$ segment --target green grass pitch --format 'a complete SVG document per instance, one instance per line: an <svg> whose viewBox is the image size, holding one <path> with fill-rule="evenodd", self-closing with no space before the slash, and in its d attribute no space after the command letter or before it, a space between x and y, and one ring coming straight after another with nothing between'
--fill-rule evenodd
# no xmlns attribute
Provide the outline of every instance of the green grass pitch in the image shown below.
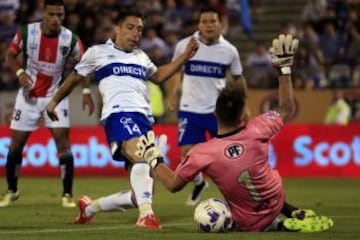
<svg viewBox="0 0 360 240"><path fill-rule="evenodd" d="M331 216L335 222L334 227L327 232L319 233L238 233L207 234L197 232L193 225L193 209L184 205L185 200L191 189L192 184L181 192L174 194L167 192L160 184L156 184L156 189L153 206L164 228L160 230L144 230L136 228L135 224L138 214L136 209L128 211L124 213L120 212L102 213L98 214L90 224L80 226L72 224L73 217L77 214L78 209L63 209L60 205L60 192L61 188L60 181L56 178L28 178L22 177L19 183L21 195L18 201L6 208L0 208L0 240L35 240L52 239L56 240L95 239L103 240L118 239L158 240L167 239L201 239L212 240L243 239L248 240L329 239L339 240L348 239L360 239L359 225L360 221L360 179L284 179L287 198L289 202L304 208L311 208L319 214ZM129 181L125 178L78 178L75 182L74 190L76 198L84 193L95 198L129 188ZM203 198L221 196L212 184ZM1 190L5 190L5 182L2 178Z"/></svg>

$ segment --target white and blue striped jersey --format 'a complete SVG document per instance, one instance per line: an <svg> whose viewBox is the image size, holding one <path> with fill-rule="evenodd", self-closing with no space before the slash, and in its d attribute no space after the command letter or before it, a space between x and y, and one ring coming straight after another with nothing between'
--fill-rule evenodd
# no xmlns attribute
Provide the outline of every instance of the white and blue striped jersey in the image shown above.
<svg viewBox="0 0 360 240"><path fill-rule="evenodd" d="M146 81L157 71L157 67L142 50L136 49L131 52L124 52L111 42L106 43L93 46L86 51L81 60L75 67L75 71L82 76L86 76L93 72L101 94L103 103L101 118L103 120L113 113L120 112L138 112L143 114L151 119L152 114L146 85Z"/></svg>
<svg viewBox="0 0 360 240"><path fill-rule="evenodd" d="M217 43L210 45L205 44L200 41L199 49L194 56L185 63L183 71L182 90L182 94L180 102L180 110L195 113L212 113L215 108L216 100L221 90L225 87L226 81L226 72L228 68L233 76L237 76L242 75L243 70L238 51L233 45L222 36L221 35ZM187 44L192 36L189 36L179 41L176 46L173 58L174 59L184 52ZM195 32L193 36L198 39L199 37L199 32Z"/></svg>

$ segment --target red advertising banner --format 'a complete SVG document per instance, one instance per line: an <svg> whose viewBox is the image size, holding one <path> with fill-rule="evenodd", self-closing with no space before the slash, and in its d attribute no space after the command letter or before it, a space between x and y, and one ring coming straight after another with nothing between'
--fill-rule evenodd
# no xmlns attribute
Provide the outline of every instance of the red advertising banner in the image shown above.
<svg viewBox="0 0 360 240"><path fill-rule="evenodd" d="M99 126L95 127L72 127L70 133L70 138L76 171L76 176L123 176L127 174L124 167L124 162L113 161L108 146L104 131L102 127ZM21 171L21 176L57 176L60 172L58 168L58 161L56 147L55 143L51 136L50 132L45 128L40 128L32 133L25 147L23 155L23 161ZM168 146L163 150L165 162L174 169L180 161L180 152L178 147L176 147L177 141L177 129L175 125L164 125L160 126L155 126L154 130L156 134L166 134L168 137ZM5 175L5 170L6 158L10 141L10 129L4 127L0 127L0 175Z"/></svg>
<svg viewBox="0 0 360 240"><path fill-rule="evenodd" d="M272 166L279 170L280 174L285 177L360 177L360 124L352 124L346 127L317 125L290 124L285 126L272 142L269 154L269 161ZM72 127L70 136L75 162L76 176L126 176L123 162L117 162L112 160L102 127ZM59 172L55 143L47 129L42 128L33 132L24 150L21 176L58 176ZM177 146L177 130L176 125L159 125L154 127L157 136L165 133L168 137L168 144L163 151L166 163L174 170L180 160L180 152ZM0 176L5 174L6 157L10 141L10 130L5 127L0 127Z"/></svg>
<svg viewBox="0 0 360 240"><path fill-rule="evenodd" d="M301 177L360 177L360 124L356 123L345 126L306 125L286 125L272 143L273 151L271 151L271 161L276 169L278 169L282 176Z"/></svg>

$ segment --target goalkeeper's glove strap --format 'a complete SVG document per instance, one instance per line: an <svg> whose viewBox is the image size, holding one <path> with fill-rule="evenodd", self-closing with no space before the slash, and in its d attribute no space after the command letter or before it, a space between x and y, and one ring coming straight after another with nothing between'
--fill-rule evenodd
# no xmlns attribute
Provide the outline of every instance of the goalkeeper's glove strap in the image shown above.
<svg viewBox="0 0 360 240"><path fill-rule="evenodd" d="M280 70L282 75L291 75L291 68L288 66L284 66L286 67L281 67Z"/></svg>
<svg viewBox="0 0 360 240"><path fill-rule="evenodd" d="M150 162L151 169L152 167L153 171L160 163L164 163L164 161L163 157L159 157L154 159Z"/></svg>

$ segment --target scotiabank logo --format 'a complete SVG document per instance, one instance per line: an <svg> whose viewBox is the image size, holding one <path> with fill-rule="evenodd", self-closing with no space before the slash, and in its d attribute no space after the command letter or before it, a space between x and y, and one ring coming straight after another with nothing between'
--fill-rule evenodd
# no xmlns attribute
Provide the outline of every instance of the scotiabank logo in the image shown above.
<svg viewBox="0 0 360 240"><path fill-rule="evenodd" d="M74 158L75 167L89 167L100 168L108 166L119 168L124 167L124 162L117 161L113 161L110 151L107 145L99 142L97 137L88 137L88 142L83 144L77 143L72 145L72 151ZM42 144L36 143L25 146L22 166L24 167L28 166L41 167L45 165L49 165L53 167L58 167L58 162L56 146L53 139L49 139L46 144ZM0 167L5 165L9 146L11 141L9 137L0 137ZM161 149L162 153L163 153L165 162L169 162L167 155L169 147L165 145L165 149Z"/></svg>
<svg viewBox="0 0 360 240"><path fill-rule="evenodd" d="M116 167L123 167L125 163L121 162L113 161L109 150L107 145L100 143L96 137L89 137L87 144L72 144L72 152L74 156L74 162L76 167L103 167L109 165ZM36 167L40 167L46 164L54 167L58 166L57 152L55 143L53 139L49 139L45 145L43 144L35 143L30 145L26 145L24 151L24 157L22 166L30 165ZM2 137L0 140L0 166L4 166L6 162L6 157L8 152L8 148L10 144L10 138L6 137Z"/></svg>
<svg viewBox="0 0 360 240"><path fill-rule="evenodd" d="M331 165L340 167L345 166L352 161L356 165L360 166L360 136L354 136L350 142L339 141L330 143L325 141L317 142L319 143L314 144L312 136L304 135L296 138L293 144L294 150L297 155L294 160L295 166L306 167L314 161L317 165L325 167Z"/></svg>

